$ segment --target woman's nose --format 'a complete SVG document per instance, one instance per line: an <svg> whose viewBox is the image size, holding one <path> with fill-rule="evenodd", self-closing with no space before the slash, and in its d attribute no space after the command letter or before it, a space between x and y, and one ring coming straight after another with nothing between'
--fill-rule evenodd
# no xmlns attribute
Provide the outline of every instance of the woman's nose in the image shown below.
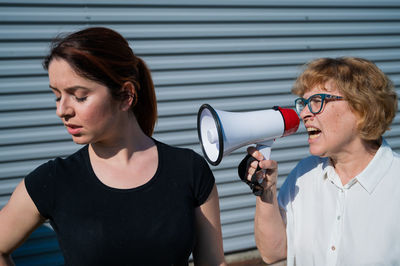
<svg viewBox="0 0 400 266"><path fill-rule="evenodd" d="M310 110L308 105L309 104L305 105L303 109L300 113L300 118L304 120L307 117L313 115Z"/></svg>
<svg viewBox="0 0 400 266"><path fill-rule="evenodd" d="M60 99L57 104L56 114L61 118L68 118L74 115L74 110L72 106L70 104L68 100L69 99L62 98L64 99Z"/></svg>

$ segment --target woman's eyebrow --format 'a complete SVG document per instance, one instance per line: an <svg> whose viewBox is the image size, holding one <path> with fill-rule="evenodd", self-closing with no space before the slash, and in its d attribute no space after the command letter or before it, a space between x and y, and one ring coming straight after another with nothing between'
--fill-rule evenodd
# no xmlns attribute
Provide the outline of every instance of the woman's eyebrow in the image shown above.
<svg viewBox="0 0 400 266"><path fill-rule="evenodd" d="M49 87L51 90L59 92L59 90L57 88L50 85L49 86Z"/></svg>
<svg viewBox="0 0 400 266"><path fill-rule="evenodd" d="M70 93L72 93L80 89L83 90L90 91L90 89L86 87L78 85L76 86L68 87L64 89L66 91ZM55 87L54 87L50 85L49 86L51 89L59 92L60 90Z"/></svg>

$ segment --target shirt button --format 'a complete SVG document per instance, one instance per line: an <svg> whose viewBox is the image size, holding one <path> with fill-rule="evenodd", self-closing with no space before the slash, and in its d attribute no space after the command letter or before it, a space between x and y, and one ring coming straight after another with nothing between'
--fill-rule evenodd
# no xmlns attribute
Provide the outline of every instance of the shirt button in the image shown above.
<svg viewBox="0 0 400 266"><path fill-rule="evenodd" d="M337 216L337 220L340 220L341 216Z"/></svg>
<svg viewBox="0 0 400 266"><path fill-rule="evenodd" d="M332 246L331 249L333 251L335 251L336 248L334 247L336 246Z"/></svg>

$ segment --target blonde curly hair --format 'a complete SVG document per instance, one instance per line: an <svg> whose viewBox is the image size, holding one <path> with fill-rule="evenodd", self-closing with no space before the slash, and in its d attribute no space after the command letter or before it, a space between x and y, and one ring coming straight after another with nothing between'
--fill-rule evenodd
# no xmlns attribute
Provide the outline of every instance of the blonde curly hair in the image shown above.
<svg viewBox="0 0 400 266"><path fill-rule="evenodd" d="M366 59L351 57L342 57L340 58L322 58L316 59L304 65L305 69L302 74L298 77L292 89L292 93L302 96L308 91L317 86L324 86L327 81L333 80L338 90L349 104L351 109L359 116L358 128L361 138L367 141L379 141L386 130L388 130L391 123L396 114L398 106L397 96L392 81L372 62Z"/></svg>

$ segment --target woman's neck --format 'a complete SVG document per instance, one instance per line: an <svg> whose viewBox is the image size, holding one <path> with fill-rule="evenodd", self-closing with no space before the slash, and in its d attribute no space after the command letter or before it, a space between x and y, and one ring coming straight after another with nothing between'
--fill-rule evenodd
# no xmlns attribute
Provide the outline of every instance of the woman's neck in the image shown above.
<svg viewBox="0 0 400 266"><path fill-rule="evenodd" d="M144 151L155 145L154 141L148 136L144 134L136 120L134 116L120 124L121 126L115 130L115 136L111 137L106 141L98 142L94 143L90 143L89 148L99 159L105 159L118 158L118 160L124 161L128 162L132 157L136 153L140 153L140 151Z"/></svg>
<svg viewBox="0 0 400 266"><path fill-rule="evenodd" d="M362 144L357 150L350 153L341 154L341 155L330 158L336 172L339 176L341 180L343 185L345 185L351 180L363 171L368 165L375 155L380 145L375 142L371 142L363 141Z"/></svg>
<svg viewBox="0 0 400 266"><path fill-rule="evenodd" d="M137 187L146 183L154 176L158 168L158 150L152 138L144 134L137 122L134 120L129 123L123 124L122 128L118 128L116 132L119 132L115 138L108 138L107 142L90 143L89 148L89 155L93 170L98 179L106 185L114 188L127 189Z"/></svg>

